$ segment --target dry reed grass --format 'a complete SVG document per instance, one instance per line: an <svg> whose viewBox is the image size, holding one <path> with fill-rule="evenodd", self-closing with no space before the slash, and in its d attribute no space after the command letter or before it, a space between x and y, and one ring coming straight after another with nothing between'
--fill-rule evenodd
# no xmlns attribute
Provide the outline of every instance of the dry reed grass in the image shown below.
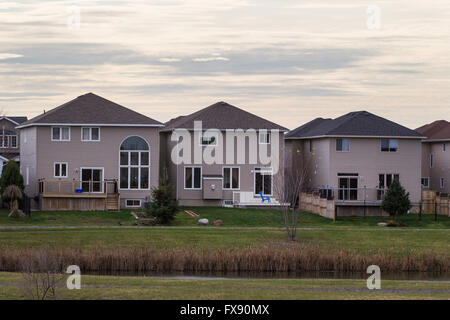
<svg viewBox="0 0 450 320"><path fill-rule="evenodd" d="M450 272L450 257L432 252L424 253L418 253L413 250L406 250L400 255L380 251L373 254L358 254L348 250L326 251L315 245L292 243L273 243L266 245L241 249L229 249L213 251L202 251L178 249L155 250L151 248L126 248L110 249L98 248L86 250L82 250L71 248L41 248L46 255L62 268L74 264L80 266L82 271L109 272L119 271L134 272L142 272L146 271L167 272L181 271L188 272L288 272L313 271L365 272L368 265L376 264L384 271L396 271ZM24 262L34 259L33 249L22 249L3 247L0 251L0 271L19 271Z"/></svg>

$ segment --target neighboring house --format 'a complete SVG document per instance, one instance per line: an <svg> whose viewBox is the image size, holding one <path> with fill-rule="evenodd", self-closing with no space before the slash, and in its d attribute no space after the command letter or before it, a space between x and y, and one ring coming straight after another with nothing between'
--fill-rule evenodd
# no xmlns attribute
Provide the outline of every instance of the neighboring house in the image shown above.
<svg viewBox="0 0 450 320"><path fill-rule="evenodd" d="M283 166L282 157L284 146L283 135L288 129L224 102L219 102L189 115L175 118L166 123L161 132L161 157L161 170L175 187L176 197L181 205L215 205L232 204L243 205L262 204L260 193L271 198L271 204L277 203L274 194L274 184L282 179L281 169L277 171L273 161L269 164L261 162L261 157L253 157L261 151L268 149L271 157L278 157L279 165ZM185 140L189 142L191 153L188 160L181 163L181 159L190 152L181 149L177 139L171 140L184 133L188 135ZM201 155L211 153L217 156L218 161L212 162L204 159ZM246 156L244 161L238 161L239 154ZM230 134L235 134L237 138L232 138ZM201 121L201 128L197 127ZM200 155L200 159L193 159Z"/></svg>
<svg viewBox="0 0 450 320"><path fill-rule="evenodd" d="M308 187L312 189L319 189L328 196L332 195L336 201L353 205L360 203L367 205L379 206L385 191L394 179L399 179L401 183L410 194L411 201L417 204L421 199L420 175L421 165L421 134L398 124L365 111L358 111L349 113L335 119L329 119L317 118L291 131L286 135L287 167L305 166L308 173Z"/></svg>
<svg viewBox="0 0 450 320"><path fill-rule="evenodd" d="M15 127L26 121L28 117L1 116L0 119L0 176L2 171L3 167L9 160L13 160L19 163L20 159L19 146L20 142L17 130L16 131Z"/></svg>
<svg viewBox="0 0 450 320"><path fill-rule="evenodd" d="M39 196L39 207L44 210L72 209L77 210L94 210L117 209L121 207L141 207L150 193L150 188L158 185L160 143L159 130L164 124L94 94L88 93L23 123L17 127L20 131L21 171L24 177L26 194L31 197Z"/></svg>
<svg viewBox="0 0 450 320"><path fill-rule="evenodd" d="M450 122L443 120L439 120L415 129L427 138L422 141L422 174L421 181L423 189L428 189L446 193L450 193Z"/></svg>

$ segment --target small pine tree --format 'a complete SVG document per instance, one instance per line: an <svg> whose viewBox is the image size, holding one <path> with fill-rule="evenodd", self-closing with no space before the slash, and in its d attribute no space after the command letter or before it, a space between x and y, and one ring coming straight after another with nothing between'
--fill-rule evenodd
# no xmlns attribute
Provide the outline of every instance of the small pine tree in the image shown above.
<svg viewBox="0 0 450 320"><path fill-rule="evenodd" d="M173 188L168 182L165 178L161 178L159 182L159 186L156 188L152 188L151 193L152 198L148 205L147 210L147 214L156 218L159 224L167 224L173 220L178 210L178 202L173 195Z"/></svg>
<svg viewBox="0 0 450 320"><path fill-rule="evenodd" d="M409 198L409 192L407 193L398 180L394 179L387 191L381 205L382 209L387 212L396 219L397 216L405 213L412 207Z"/></svg>
<svg viewBox="0 0 450 320"><path fill-rule="evenodd" d="M20 169L18 165L15 161L11 160L3 167L3 168L0 180L0 194L3 195L7 187L11 185L16 185L23 193L24 189L24 181L23 177L20 173Z"/></svg>

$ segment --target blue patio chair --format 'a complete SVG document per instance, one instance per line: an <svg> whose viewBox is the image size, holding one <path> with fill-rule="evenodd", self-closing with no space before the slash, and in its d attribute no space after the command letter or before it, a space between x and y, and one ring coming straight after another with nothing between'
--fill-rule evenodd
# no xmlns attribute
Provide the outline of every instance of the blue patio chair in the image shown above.
<svg viewBox="0 0 450 320"><path fill-rule="evenodd" d="M259 192L259 194L261 197L263 204L266 199L268 203L272 202L270 200L270 196L268 196L264 197L262 193L263 192Z"/></svg>

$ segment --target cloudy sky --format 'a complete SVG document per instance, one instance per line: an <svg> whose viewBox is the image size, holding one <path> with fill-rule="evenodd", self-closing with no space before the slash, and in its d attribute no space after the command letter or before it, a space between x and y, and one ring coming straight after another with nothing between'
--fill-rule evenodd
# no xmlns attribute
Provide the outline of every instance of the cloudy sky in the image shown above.
<svg viewBox="0 0 450 320"><path fill-rule="evenodd" d="M414 128L437 119L450 119L450 0L271 0L104 0L100 1L0 0L0 110L5 114L34 116L87 92L93 92L163 122L182 114L187 114L219 101L226 101L292 129L316 117L335 117L351 111L366 110Z"/></svg>

